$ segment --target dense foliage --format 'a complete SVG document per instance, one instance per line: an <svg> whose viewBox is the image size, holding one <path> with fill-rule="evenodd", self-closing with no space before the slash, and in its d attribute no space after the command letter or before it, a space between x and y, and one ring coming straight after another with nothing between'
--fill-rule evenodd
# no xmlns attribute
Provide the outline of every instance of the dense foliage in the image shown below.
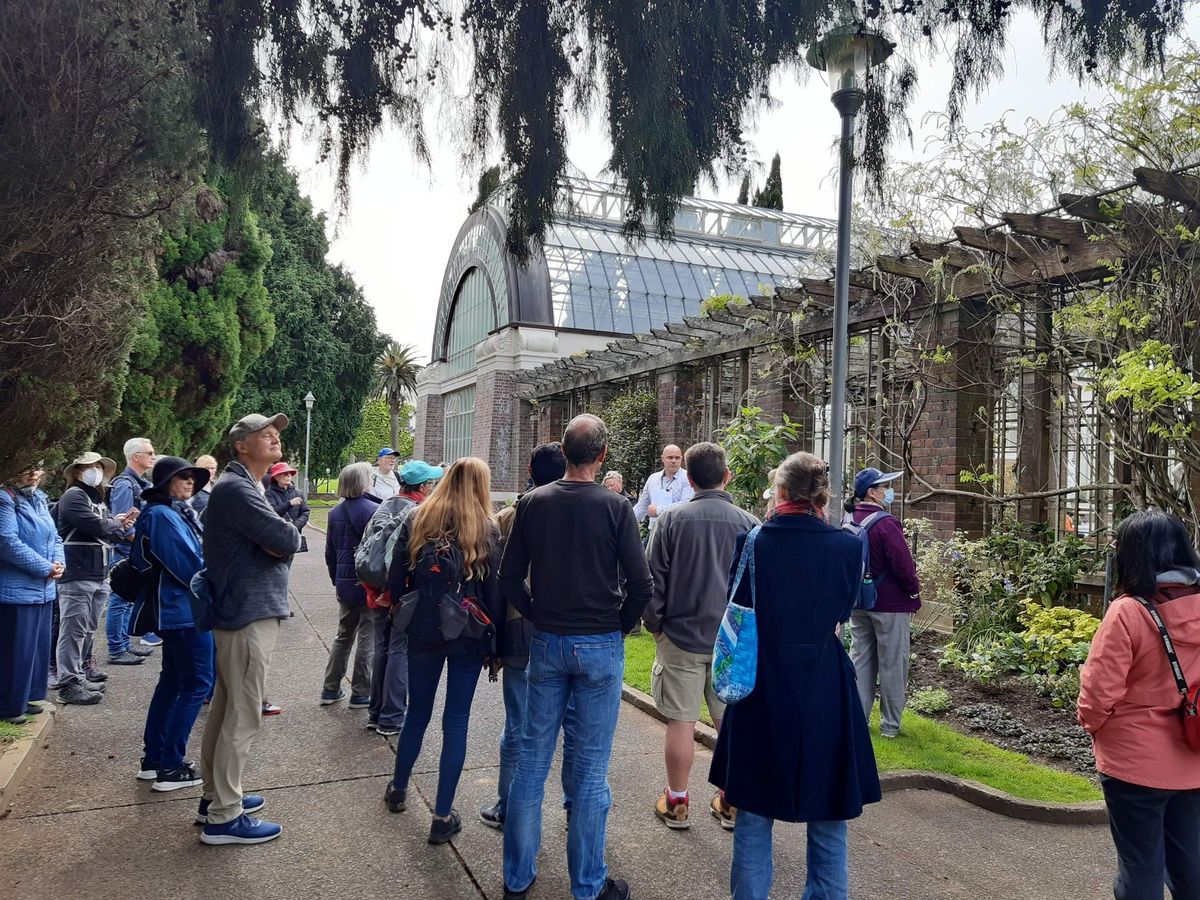
<svg viewBox="0 0 1200 900"><path fill-rule="evenodd" d="M726 451L727 465L733 476L727 488L733 496L735 504L745 510L761 510L764 506L763 494L768 486L768 472L779 465L789 454L789 444L798 439L798 428L785 414L780 422L768 421L759 406L742 406L735 418L717 432L715 439Z"/></svg>
<svg viewBox="0 0 1200 900"><path fill-rule="evenodd" d="M417 376L422 367L417 361L417 350L410 345L403 345L393 340L382 350L374 365L373 398L386 400L389 409L391 437L390 446L398 449L401 427L401 412L407 402L415 399Z"/></svg>
<svg viewBox="0 0 1200 900"><path fill-rule="evenodd" d="M603 470L614 470L621 473L627 490L640 492L648 476L659 468L658 396L655 391L640 391L620 395L608 401L596 413L605 421L609 434L608 454Z"/></svg>
<svg viewBox="0 0 1200 900"><path fill-rule="evenodd" d="M311 202L301 195L294 176L275 155L256 177L251 197L262 231L271 237L273 255L263 275L276 325L275 341L250 368L234 405L233 418L252 412L287 412L293 423L285 437L285 452L298 461L303 455L305 415L303 397L310 390L316 398L312 412L311 463L314 472L337 466L359 427L358 413L373 384L373 362L386 341L378 332L374 311L348 272L325 261L328 246L323 215L314 215Z"/></svg>
<svg viewBox="0 0 1200 900"><path fill-rule="evenodd" d="M784 202L781 172L781 156L777 152L773 158L767 179L762 188L754 193L753 206L761 208L779 210L784 210Z"/></svg>
<svg viewBox="0 0 1200 900"><path fill-rule="evenodd" d="M348 463L352 456L355 461L366 461L374 464L378 451L388 445L399 451L401 461L411 459L413 450L413 436L410 425L413 410L409 404L402 406L399 416L402 426L397 443L392 443L391 432L391 418L388 403L384 400L370 400L363 405L361 421L352 440L345 449L340 464Z"/></svg>
<svg viewBox="0 0 1200 900"><path fill-rule="evenodd" d="M160 279L149 292L144 313L131 315L124 324L134 336L126 386L119 411L99 443L115 454L129 436L149 436L161 452L190 457L216 449L221 435L229 429L234 401L250 367L275 337L275 327L263 274L271 256L270 239L260 233L257 216L247 209L230 210L219 193L225 178L217 173L198 195L195 215L164 234L158 264Z"/></svg>
<svg viewBox="0 0 1200 900"><path fill-rule="evenodd" d="M154 0L127 0L119 5L95 0L11 0L4 5L0 47L0 309L0 480L43 456L51 466L88 445L98 425L117 408L124 385L124 369L136 321L155 276L153 253L166 214L194 186L203 156L201 134L191 115L191 82L180 75L192 37L185 26L167 21ZM125 16L140 22L136 32L125 27Z"/></svg>

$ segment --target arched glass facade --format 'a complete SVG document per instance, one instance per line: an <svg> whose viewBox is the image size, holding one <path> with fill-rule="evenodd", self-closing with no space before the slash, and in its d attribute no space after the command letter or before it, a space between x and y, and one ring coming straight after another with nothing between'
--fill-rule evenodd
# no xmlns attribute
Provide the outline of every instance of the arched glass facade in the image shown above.
<svg viewBox="0 0 1200 900"><path fill-rule="evenodd" d="M446 351L447 373L452 376L475 368L474 347L497 327L493 293L488 280L482 269L476 267L470 269L460 285L451 315Z"/></svg>

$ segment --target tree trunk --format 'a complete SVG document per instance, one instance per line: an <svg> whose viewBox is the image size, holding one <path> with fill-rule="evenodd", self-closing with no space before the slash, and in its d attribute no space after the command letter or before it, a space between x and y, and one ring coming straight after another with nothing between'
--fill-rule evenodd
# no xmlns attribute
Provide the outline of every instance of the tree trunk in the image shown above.
<svg viewBox="0 0 1200 900"><path fill-rule="evenodd" d="M392 449L397 449L398 445L399 423L400 404L393 400L389 403L391 431L391 445Z"/></svg>

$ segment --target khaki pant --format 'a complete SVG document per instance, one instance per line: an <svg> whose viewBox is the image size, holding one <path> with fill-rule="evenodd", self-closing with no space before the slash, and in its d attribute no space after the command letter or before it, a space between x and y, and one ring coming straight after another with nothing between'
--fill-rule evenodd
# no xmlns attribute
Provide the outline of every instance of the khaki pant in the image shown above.
<svg viewBox="0 0 1200 900"><path fill-rule="evenodd" d="M261 725L264 684L270 659L280 626L279 620L272 618L257 621L237 630L214 629L217 661L216 685L210 705L203 739L201 764L205 799L209 800L208 821L212 824L224 824L242 815L242 776L252 743Z"/></svg>
<svg viewBox="0 0 1200 900"><path fill-rule="evenodd" d="M656 644L656 656L651 675L652 696L659 712L671 721L696 722L699 718L702 698L708 703L710 717L718 723L724 714L725 706L716 695L712 685L711 667L712 653L699 654L682 650L664 634Z"/></svg>

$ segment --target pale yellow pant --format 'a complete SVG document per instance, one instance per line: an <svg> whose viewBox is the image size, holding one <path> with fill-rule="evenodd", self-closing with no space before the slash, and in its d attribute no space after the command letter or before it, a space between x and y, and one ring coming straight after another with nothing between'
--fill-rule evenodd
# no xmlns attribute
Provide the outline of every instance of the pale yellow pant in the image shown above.
<svg viewBox="0 0 1200 900"><path fill-rule="evenodd" d="M214 629L217 661L215 689L209 708L203 741L201 762L205 799L209 800L208 821L212 824L224 824L242 815L242 776L252 743L261 725L264 685L271 655L278 636L280 620L272 618L257 621L237 630Z"/></svg>

